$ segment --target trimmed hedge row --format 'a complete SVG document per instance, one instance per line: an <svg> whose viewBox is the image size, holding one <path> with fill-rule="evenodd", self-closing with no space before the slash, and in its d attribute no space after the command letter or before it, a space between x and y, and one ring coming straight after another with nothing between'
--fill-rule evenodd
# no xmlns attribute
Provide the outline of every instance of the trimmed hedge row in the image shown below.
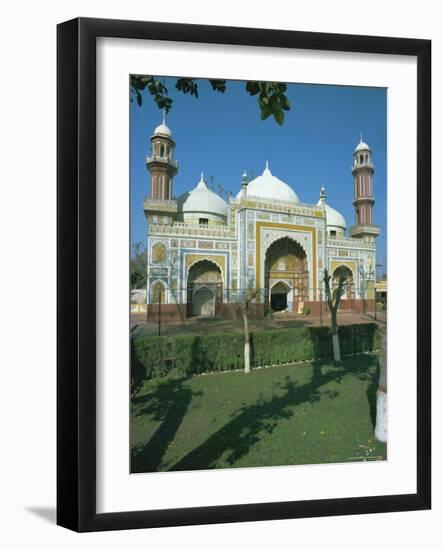
<svg viewBox="0 0 442 550"><path fill-rule="evenodd" d="M144 380L165 375L172 371L181 376L186 376L199 373L240 369L244 368L244 334L229 334L198 335L176 336L135 336L131 342L132 388L134 390L140 386ZM289 363L298 361L332 357L332 345L329 327L299 327L295 328L276 329L252 333L252 348L251 361L253 367ZM377 325L373 323L339 326L339 336L342 355L374 350L378 347Z"/></svg>

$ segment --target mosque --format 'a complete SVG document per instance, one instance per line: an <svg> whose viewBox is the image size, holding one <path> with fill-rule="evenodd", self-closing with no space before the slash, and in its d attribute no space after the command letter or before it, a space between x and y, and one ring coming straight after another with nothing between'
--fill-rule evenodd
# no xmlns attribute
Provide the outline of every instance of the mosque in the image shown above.
<svg viewBox="0 0 442 550"><path fill-rule="evenodd" d="M349 229L343 216L328 203L325 188L321 187L317 204L304 204L292 187L273 174L267 161L261 175L250 180L244 172L237 195L225 200L206 184L203 175L193 189L175 199L173 195L173 179L178 171L178 162L174 159L175 145L172 133L164 118L151 137L151 151L145 160L151 181L151 195L144 200L143 206L147 221L147 308L153 319L161 309L162 319L167 322L197 316L235 318L238 314L238 304L251 289L256 293L254 316L263 316L271 311L285 311L293 314L318 313L325 300L323 278L324 268L328 269L336 285L340 273L345 273L345 288L341 308L345 310L373 310L376 257L376 240L381 228L373 223L373 180L374 168L371 149L361 138L353 153L351 172L353 177L355 222Z"/></svg>

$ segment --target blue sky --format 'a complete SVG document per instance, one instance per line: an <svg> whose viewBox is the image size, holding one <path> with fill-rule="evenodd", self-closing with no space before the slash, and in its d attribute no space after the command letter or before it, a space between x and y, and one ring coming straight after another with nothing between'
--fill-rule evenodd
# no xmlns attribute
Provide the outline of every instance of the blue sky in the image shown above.
<svg viewBox="0 0 442 550"><path fill-rule="evenodd" d="M208 183L212 175L216 191L219 182L225 190L236 194L239 189L243 171L257 175L262 174L267 159L272 173L293 187L302 202L317 203L321 185L326 186L327 202L343 214L349 227L354 223L353 184L351 172L352 154L362 131L364 140L370 145L376 170L374 176L374 223L381 225L381 234L377 241L377 262L383 264L379 271L386 270L386 110L387 89L382 88L331 86L304 84L289 84L286 93L293 107L286 114L284 125L280 126L271 118L261 122L257 99L245 92L245 82L228 80L226 93L213 92L205 80L199 80L199 97L187 96L177 91L174 86L174 79L164 78L165 83L173 100L173 106L166 120L176 142L175 157L179 163L179 171L174 180L173 195L178 196L196 186L202 171ZM150 194L150 179L145 164L145 157L150 147L150 137L155 127L161 122L162 114L149 94L144 94L141 108L135 101L130 104L131 202L131 242L146 242L146 221L142 208L143 197Z"/></svg>

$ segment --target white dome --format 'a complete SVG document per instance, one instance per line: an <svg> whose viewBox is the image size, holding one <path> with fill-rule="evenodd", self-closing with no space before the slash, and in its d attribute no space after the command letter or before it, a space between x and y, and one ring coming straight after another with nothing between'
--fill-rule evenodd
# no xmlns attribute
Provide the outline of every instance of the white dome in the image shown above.
<svg viewBox="0 0 442 550"><path fill-rule="evenodd" d="M278 178L273 176L268 166L268 162L266 162L266 167L261 175L249 182L247 186L247 195L251 197L299 203L299 199L294 190L287 184ZM236 198L241 198L242 194L242 189L236 196Z"/></svg>
<svg viewBox="0 0 442 550"><path fill-rule="evenodd" d="M156 127L154 131L154 135L161 135L171 137L172 133L170 129L166 124L166 112L167 111L163 110L163 117L162 122L160 125Z"/></svg>
<svg viewBox="0 0 442 550"><path fill-rule="evenodd" d="M365 143L362 139L362 134L358 145L356 147L354 153L356 153L360 151L371 151L371 150L368 144Z"/></svg>
<svg viewBox="0 0 442 550"><path fill-rule="evenodd" d="M203 179L203 174L201 174L201 179L195 188L187 194L187 198L183 201L182 209L184 213L208 213L226 217L228 208L227 203L217 194L208 188Z"/></svg>
<svg viewBox="0 0 442 550"><path fill-rule="evenodd" d="M156 128L154 132L154 135L164 135L170 137L172 136L172 133L168 126L163 122L158 126Z"/></svg>
<svg viewBox="0 0 442 550"><path fill-rule="evenodd" d="M336 210L324 202L325 209L326 211L327 227L333 227L340 228L346 231L346 222L343 216ZM322 205L321 198L317 203L318 207Z"/></svg>

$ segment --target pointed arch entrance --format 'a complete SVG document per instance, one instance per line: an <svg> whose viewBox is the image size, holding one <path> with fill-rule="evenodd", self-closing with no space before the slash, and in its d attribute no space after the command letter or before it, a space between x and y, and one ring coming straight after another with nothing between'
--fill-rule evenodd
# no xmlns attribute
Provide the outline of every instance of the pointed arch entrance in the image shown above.
<svg viewBox="0 0 442 550"><path fill-rule="evenodd" d="M286 237L282 237L272 243L266 251L265 262L265 285L267 302L275 312L284 309L293 309L293 303L308 300L308 282L309 278L308 263L306 252L300 244L292 238Z"/></svg>
<svg viewBox="0 0 442 550"><path fill-rule="evenodd" d="M270 304L273 311L283 311L291 308L293 301L293 290L290 286L286 281L279 281L274 283L270 290Z"/></svg>
<svg viewBox="0 0 442 550"><path fill-rule="evenodd" d="M223 276L220 268L216 263L206 259L201 259L191 265L188 270L187 279L187 289L188 315L193 316L197 316L214 317L216 309L216 304L222 300L223 288Z"/></svg>

